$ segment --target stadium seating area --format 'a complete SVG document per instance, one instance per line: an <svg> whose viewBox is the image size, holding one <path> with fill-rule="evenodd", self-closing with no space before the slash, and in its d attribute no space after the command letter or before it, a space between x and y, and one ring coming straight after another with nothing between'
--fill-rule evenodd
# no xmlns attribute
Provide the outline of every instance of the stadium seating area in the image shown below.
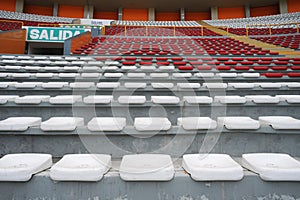
<svg viewBox="0 0 300 200"><path fill-rule="evenodd" d="M208 198L199 195L199 188L212 199L223 197L227 199L266 199L261 195L269 195L267 199L278 199L277 194L299 194L300 170L299 132L300 128L300 57L295 54L289 57L278 53L277 49L269 50L218 33L193 21L171 22L116 21L116 25L105 28L105 34L94 37L86 44L67 55L56 56L44 55L0 55L0 193L17 199L25 196L30 199L29 190L38 196L66 199L82 195L91 199L131 199L132 194L142 200L144 195L153 199L187 199L191 196L203 200ZM256 40L293 49L299 49L300 42L296 27L285 27L271 30L265 27L249 29L249 35ZM299 12L291 14L244 19L205 21L213 26L229 26L228 32L245 36L246 26L261 23L285 23L291 20L299 21ZM70 19L37 16L1 11L0 16L6 15L5 19L13 19L34 26L41 22L50 24L61 23L71 23ZM20 29L20 22L3 22L0 26L0 30ZM162 187L167 196L157 196Z"/></svg>
<svg viewBox="0 0 300 200"><path fill-rule="evenodd" d="M22 13L0 10L0 14L1 18L6 19L14 20L27 21L31 21L41 23L72 23L73 18L55 17L51 16L47 16L31 14Z"/></svg>
<svg viewBox="0 0 300 200"><path fill-rule="evenodd" d="M66 18L56 17L37 15L29 14L13 12L6 11L0 10L0 31L4 31L21 29L23 25L24 26L37 26L41 25L47 27L51 27L56 26L59 24L64 24L71 23L73 19L69 18Z"/></svg>
<svg viewBox="0 0 300 200"><path fill-rule="evenodd" d="M299 23L300 21L300 12L292 12L294 13L281 14L277 15L263 16L259 17L241 18L234 19L214 20L205 20L203 21L213 26L223 27L238 28L245 28L250 26L263 25L268 25L285 24L285 25L293 23Z"/></svg>
<svg viewBox="0 0 300 200"><path fill-rule="evenodd" d="M285 35L277 36L259 37L254 37L252 38L266 43L277 45L288 48L298 50L300 49L300 34L294 34L292 35Z"/></svg>

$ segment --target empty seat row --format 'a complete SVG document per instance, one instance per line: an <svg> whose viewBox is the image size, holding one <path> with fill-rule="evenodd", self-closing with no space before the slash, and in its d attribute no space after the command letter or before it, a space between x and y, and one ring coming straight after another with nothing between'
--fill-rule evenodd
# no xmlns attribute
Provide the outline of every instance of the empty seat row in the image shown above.
<svg viewBox="0 0 300 200"><path fill-rule="evenodd" d="M177 122L177 126L182 126L183 129L188 130L206 130L215 129L218 127L224 127L229 130L257 130L262 126L270 126L276 130L300 130L300 120L287 116L261 116L257 121L249 117L239 116L233 117L218 117L217 122L208 117L186 117L178 118ZM25 131L32 127L38 127L43 131L73 131L77 128L84 127L84 119L80 117L54 117L42 122L41 117L11 117L0 121L0 131ZM126 118L120 117L96 117L87 122L87 129L91 131L122 131L127 126L126 122ZM135 117L133 126L138 131L166 131L170 130L172 126L168 118L158 117Z"/></svg>
<svg viewBox="0 0 300 200"><path fill-rule="evenodd" d="M183 155L181 167L190 175L193 180L198 181L240 181L244 176L243 167L248 170L258 174L264 181L300 181L300 162L294 158L287 154L279 153L249 153L242 155L242 159L240 164L226 154L189 154ZM51 154L23 153L18 154L7 154L0 159L0 181L9 181L22 182L29 181L33 175L49 169L50 178L55 181L100 181L111 168L112 164L111 156L104 154L72 154L64 155L57 163L53 164L52 158ZM175 175L175 168L171 156L166 154L135 154L131 155L124 155L118 170L121 179L125 181L171 181Z"/></svg>
<svg viewBox="0 0 300 200"><path fill-rule="evenodd" d="M213 97L203 96L183 96L182 101L179 97L173 96L157 96L151 95L151 102L155 104L174 104L176 105L180 103L197 104L212 104L213 102L218 103L225 104L245 104L248 102L252 102L256 104L277 104L281 102L285 102L291 104L300 104L300 95L278 95L274 96L266 95L255 95L237 96L239 95L231 96L215 96L213 101ZM16 104L26 104L37 105L46 102L54 105L57 104L74 104L78 103L93 104L108 104L115 103L113 95L92 95L84 97L80 95L60 95L53 97L49 95L29 95L20 97L17 95L0 95L0 106L9 102L13 102ZM147 101L146 96L140 95L134 95L130 96L119 96L116 101L120 104L145 104Z"/></svg>
<svg viewBox="0 0 300 200"><path fill-rule="evenodd" d="M129 90L132 89L145 89L149 86L154 89L195 89L193 90L202 89L239 89L266 89L295 88L300 88L300 82L258 82L235 82L224 83L220 81L218 82L203 82L205 83L178 82L175 86L175 83L169 82L152 82L150 85L146 82L125 82L122 84L119 82L101 82L97 83L91 82L71 82L73 83L65 82L0 82L0 89L9 89L13 88L18 89L33 89L37 88L48 89L107 89L117 89L123 87ZM202 78L213 78L213 76L207 76L211 74L202 74ZM248 78L256 78L249 75ZM160 78L165 78L167 77L160 76ZM94 87L96 83L96 88Z"/></svg>

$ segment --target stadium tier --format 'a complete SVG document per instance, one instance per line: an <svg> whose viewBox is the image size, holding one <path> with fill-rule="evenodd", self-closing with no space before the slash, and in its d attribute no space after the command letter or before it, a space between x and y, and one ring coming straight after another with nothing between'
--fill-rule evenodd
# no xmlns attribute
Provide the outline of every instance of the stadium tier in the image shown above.
<svg viewBox="0 0 300 200"><path fill-rule="evenodd" d="M220 199L245 200L300 200L300 61L299 12L266 16L228 19L198 20L194 19L184 20L184 12L180 11L181 21L167 18L159 21L105 19L92 21L107 24L97 25L91 23L93 14L88 4L82 11L86 19L77 19L57 13L53 16L48 16L18 12L0 11L0 47L4 50L9 42L24 49L24 53L0 53L0 200L17 199L32 199L140 200L216 200ZM37 31L33 32L34 41L29 39L29 30L38 27L46 29L40 38ZM64 48L64 54L44 50ZM21 46L13 40L21 34ZM127 13L118 9L118 19ZM95 10L94 16L109 12ZM53 13L61 8L59 4L53 7ZM70 37L63 37L63 30L67 30ZM62 24L70 24L66 29Z"/></svg>

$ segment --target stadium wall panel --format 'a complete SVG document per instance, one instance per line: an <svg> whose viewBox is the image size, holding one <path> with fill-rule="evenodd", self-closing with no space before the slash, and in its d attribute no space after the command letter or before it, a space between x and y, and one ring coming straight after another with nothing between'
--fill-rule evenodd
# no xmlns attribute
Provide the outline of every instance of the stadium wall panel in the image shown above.
<svg viewBox="0 0 300 200"><path fill-rule="evenodd" d="M53 14L53 7L42 6L34 5L25 5L24 8L24 13L35 14L41 15L52 16Z"/></svg>
<svg viewBox="0 0 300 200"><path fill-rule="evenodd" d="M240 18L245 18L245 11L244 7L232 7L230 8L218 8L218 17L219 19L223 19Z"/></svg>
<svg viewBox="0 0 300 200"><path fill-rule="evenodd" d="M279 14L279 6L277 5L272 5L270 6L259 7L251 8L250 11L250 16L253 17L261 16L274 15Z"/></svg>
<svg viewBox="0 0 300 200"><path fill-rule="evenodd" d="M58 12L58 16L61 17L78 18L83 18L84 16L84 6L75 6L63 5L59 5Z"/></svg>
<svg viewBox="0 0 300 200"><path fill-rule="evenodd" d="M131 20L144 21L148 21L148 9L130 9L127 8L123 9L123 20Z"/></svg>

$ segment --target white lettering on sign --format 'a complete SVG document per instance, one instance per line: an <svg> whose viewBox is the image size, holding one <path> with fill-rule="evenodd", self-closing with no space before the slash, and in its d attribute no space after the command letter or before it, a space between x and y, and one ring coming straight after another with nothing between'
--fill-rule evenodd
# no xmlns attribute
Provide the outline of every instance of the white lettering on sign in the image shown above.
<svg viewBox="0 0 300 200"><path fill-rule="evenodd" d="M26 38L30 41L31 40L50 41L59 41L63 42L63 41L72 37L80 34L86 31L82 29L80 30L72 30L56 29L44 28L46 29L38 28L31 28L30 30L29 28L28 38Z"/></svg>
<svg viewBox="0 0 300 200"><path fill-rule="evenodd" d="M39 37L39 30L33 29L32 29L30 33L30 38L34 39L38 39Z"/></svg>

